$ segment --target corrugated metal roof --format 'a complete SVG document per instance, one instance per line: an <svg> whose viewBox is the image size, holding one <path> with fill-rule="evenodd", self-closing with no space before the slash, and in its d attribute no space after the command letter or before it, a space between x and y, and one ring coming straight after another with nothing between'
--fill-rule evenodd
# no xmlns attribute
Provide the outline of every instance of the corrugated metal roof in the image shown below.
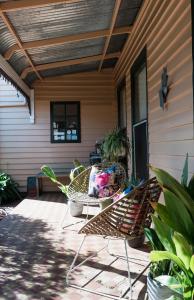
<svg viewBox="0 0 194 300"><path fill-rule="evenodd" d="M48 6L40 8L32 9L27 9L8 13L8 16L21 39L23 43L24 42L63 36L68 35L94 31L109 28L111 20L112 11L114 7L114 0L83 0L76 3L70 3L55 5Z"/></svg>
<svg viewBox="0 0 194 300"><path fill-rule="evenodd" d="M22 51L18 51L14 53L9 61L9 62L19 75L21 74L22 70L30 66L29 62L26 57L26 55L25 57Z"/></svg>
<svg viewBox="0 0 194 300"><path fill-rule="evenodd" d="M132 25L135 19L138 12L143 1L144 0L123 0L118 14L115 26L118 27L123 26L127 26Z"/></svg>
<svg viewBox="0 0 194 300"><path fill-rule="evenodd" d="M0 54L3 55L4 55L4 54L8 48L12 46L16 43L14 38L13 35L10 34L8 30L2 19L0 17Z"/></svg>
<svg viewBox="0 0 194 300"><path fill-rule="evenodd" d="M114 68L114 66L115 66L118 59L116 58L112 58L114 59L105 60L103 63L103 68Z"/></svg>
<svg viewBox="0 0 194 300"><path fill-rule="evenodd" d="M115 52L122 51L122 49L125 43L128 36L128 34L121 34L123 35L113 36L111 38L110 43L108 48L107 53L111 53Z"/></svg>
<svg viewBox="0 0 194 300"><path fill-rule="evenodd" d="M101 54L102 53L105 40L105 38L101 38L97 39L91 40L71 43L55 46L36 49L32 49L28 51L32 59L35 64L43 64L57 61L61 61L80 58L83 57Z"/></svg>
<svg viewBox="0 0 194 300"><path fill-rule="evenodd" d="M30 9L11 11L7 15L22 42L28 42L60 37L82 33L91 32L110 28L113 11L116 0L80 0L77 2L52 5ZM61 61L102 54L106 38L100 38L96 39L69 43L57 46L28 49L27 51L34 64L37 65ZM116 21L115 28L132 25L143 0L123 0ZM42 76L54 76L62 74L92 70L98 70L99 62L85 64L48 70L40 72ZM3 54L12 46L16 43L14 38L0 18L0 53ZM19 75L25 68L29 66L29 62L21 51L16 51L9 61ZM126 40L127 34L117 36L113 36L110 41L109 47L107 53L121 51ZM102 68L113 67L118 59L112 59L104 62ZM36 74L30 73L25 80L28 84L36 79ZM0 0L0 2L6 2L6 0Z"/></svg>
<svg viewBox="0 0 194 300"><path fill-rule="evenodd" d="M42 77L55 76L67 74L76 73L84 72L88 71L92 71L97 69L99 65L99 62L91 62L91 63L75 65L64 67L54 69L50 70L41 71L41 73L40 73Z"/></svg>
<svg viewBox="0 0 194 300"><path fill-rule="evenodd" d="M37 79L39 78L37 77L36 73L32 73L34 72L30 73L29 73L25 79L25 83L30 86L31 86L32 83Z"/></svg>

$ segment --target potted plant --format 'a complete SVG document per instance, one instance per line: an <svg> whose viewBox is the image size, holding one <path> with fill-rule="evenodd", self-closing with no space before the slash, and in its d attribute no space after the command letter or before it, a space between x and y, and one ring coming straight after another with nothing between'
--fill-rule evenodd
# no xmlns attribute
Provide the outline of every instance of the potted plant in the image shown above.
<svg viewBox="0 0 194 300"><path fill-rule="evenodd" d="M41 167L42 172L53 182L55 183L62 192L63 193L67 196L68 194L68 185L63 185L59 180L58 182L57 177L55 173L51 167L45 165ZM70 212L71 216L75 217L81 215L83 210L83 204L77 203L70 201L68 201L69 209L70 207ZM71 170L69 177L71 182L77 175L79 175L83 170L84 172L85 168L78 160L74 160L74 164L75 168Z"/></svg>
<svg viewBox="0 0 194 300"><path fill-rule="evenodd" d="M7 174L3 172L0 172L0 204L3 203L5 204L7 201L11 201L17 199L22 199L22 197L18 189L18 184Z"/></svg>
<svg viewBox="0 0 194 300"><path fill-rule="evenodd" d="M155 175L163 190L165 205L160 203L154 205L155 213L152 217L154 225L154 230L145 229L145 232L148 239L151 243L153 251L150 254L151 262L150 272L148 278L148 295L151 300L162 299L167 299L171 296L174 299L181 299L194 300L194 245L194 201L192 197L193 193L194 180L193 176L187 185L188 177L188 154L187 156L183 172L181 183L180 183L168 173L163 170L155 168L151 168Z"/></svg>
<svg viewBox="0 0 194 300"><path fill-rule="evenodd" d="M102 149L102 154L103 158L108 160L109 161L118 161L120 157L123 157L129 154L130 152L130 145L129 140L127 136L126 131L125 129L120 129L116 128L104 138L101 149Z"/></svg>

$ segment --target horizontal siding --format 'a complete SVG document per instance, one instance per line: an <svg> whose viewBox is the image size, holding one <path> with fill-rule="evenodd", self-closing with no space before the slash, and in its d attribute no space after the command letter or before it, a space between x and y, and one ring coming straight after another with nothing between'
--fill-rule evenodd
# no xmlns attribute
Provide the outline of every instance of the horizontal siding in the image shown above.
<svg viewBox="0 0 194 300"><path fill-rule="evenodd" d="M130 69L138 55L145 46L147 47L147 70L148 92L148 112L149 134L149 162L154 165L167 170L180 179L181 170L183 166L186 153L189 152L189 170L190 174L194 172L194 156L193 125L193 97L192 74L192 45L191 22L191 0L170 0L152 0L145 1L133 28L120 59L116 66L114 74L118 82L126 75L128 114L128 133L131 138L131 96ZM161 84L161 74L164 66L167 66L169 78L170 87L167 110L163 111L159 105L159 91Z"/></svg>
<svg viewBox="0 0 194 300"><path fill-rule="evenodd" d="M28 111L26 107L4 108L0 108L0 145L1 157L0 168L8 171L20 185L22 191L26 191L26 181L28 176L33 176L39 172L42 165L47 164L59 171L64 169L69 170L72 168L72 161L77 158L86 165L89 161L89 153L94 150L95 141L102 139L107 132L112 130L116 123L116 114L115 83L112 75L109 71L100 73L85 73L73 75L68 75L37 81L34 86L35 92L35 124L30 124L29 115ZM50 144L50 101L72 101L80 101L81 109L81 143L69 144ZM44 185L44 190L53 190L54 186L45 180Z"/></svg>

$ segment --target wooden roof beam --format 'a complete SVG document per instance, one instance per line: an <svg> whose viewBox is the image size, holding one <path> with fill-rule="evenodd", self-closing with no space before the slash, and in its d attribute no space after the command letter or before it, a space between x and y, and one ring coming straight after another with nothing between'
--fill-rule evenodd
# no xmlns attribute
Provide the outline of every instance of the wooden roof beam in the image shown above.
<svg viewBox="0 0 194 300"><path fill-rule="evenodd" d="M107 52L111 37L113 32L117 17L119 10L122 0L116 0L114 9L111 22L110 31L105 43L103 51L102 58L99 65L98 71L100 71L102 67L103 63L104 60Z"/></svg>
<svg viewBox="0 0 194 300"><path fill-rule="evenodd" d="M91 32L72 35L60 37L41 40L29 42L22 43L22 45L23 49L27 50L28 49L38 48L51 46L64 44L66 43L77 42L86 40L95 39L108 36L110 31L108 30L101 30L99 31ZM132 26L116 28L113 31L112 35L115 35L128 34L132 31ZM20 49L19 45L13 45L13 46L9 48L6 52L4 56L5 59L8 60L11 58L15 51L21 50Z"/></svg>
<svg viewBox="0 0 194 300"><path fill-rule="evenodd" d="M99 55L91 56L77 59L69 60L62 61L45 64L40 65L36 65L36 70L38 71L45 70L62 67L73 65L75 65L92 62L98 61L102 59L102 54ZM24 80L28 73L33 72L33 68L31 67L27 67L29 68L24 69L21 75L21 78ZM120 52L114 52L116 53L111 53L106 55L104 58L105 59L119 58L120 54Z"/></svg>
<svg viewBox="0 0 194 300"><path fill-rule="evenodd" d="M37 75L39 79L42 79L40 75L36 69L30 57L25 49L24 50L20 39L15 30L13 26L9 20L6 14L0 10L0 16L4 22L7 27L9 31L14 37L18 45L23 52L30 64L33 70Z"/></svg>
<svg viewBox="0 0 194 300"><path fill-rule="evenodd" d="M0 10L3 12L8 12L20 10L26 9L30 9L34 8L47 6L51 5L62 4L69 4L74 3L79 1L81 0L19 0L17 1L9 1L0 3Z"/></svg>

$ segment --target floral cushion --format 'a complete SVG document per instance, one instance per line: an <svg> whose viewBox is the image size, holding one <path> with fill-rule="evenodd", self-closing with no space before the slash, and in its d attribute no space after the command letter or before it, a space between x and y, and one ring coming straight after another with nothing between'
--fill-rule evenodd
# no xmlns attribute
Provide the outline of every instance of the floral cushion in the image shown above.
<svg viewBox="0 0 194 300"><path fill-rule="evenodd" d="M103 171L98 168L99 167L93 166L90 175L89 182L89 186L88 195L92 197L100 198L104 197L108 197L114 194L116 186L115 185L115 168L111 167L104 170Z"/></svg>

